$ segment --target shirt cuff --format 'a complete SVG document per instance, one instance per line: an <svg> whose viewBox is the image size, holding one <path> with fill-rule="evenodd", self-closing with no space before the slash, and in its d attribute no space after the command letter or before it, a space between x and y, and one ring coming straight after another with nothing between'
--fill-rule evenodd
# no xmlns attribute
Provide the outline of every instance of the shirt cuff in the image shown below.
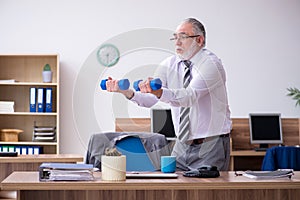
<svg viewBox="0 0 300 200"><path fill-rule="evenodd" d="M133 97L129 99L128 97L128 99L132 101L136 101L137 96L137 92L134 92L133 96L131 96Z"/></svg>
<svg viewBox="0 0 300 200"><path fill-rule="evenodd" d="M167 103L170 102L171 98L172 100L173 93L171 92L172 91L166 88L163 88L162 94L160 98L160 101Z"/></svg>

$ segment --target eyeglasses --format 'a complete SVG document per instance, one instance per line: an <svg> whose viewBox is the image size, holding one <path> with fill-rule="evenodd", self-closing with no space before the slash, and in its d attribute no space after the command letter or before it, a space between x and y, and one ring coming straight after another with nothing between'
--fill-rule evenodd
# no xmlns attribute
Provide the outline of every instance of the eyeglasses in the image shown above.
<svg viewBox="0 0 300 200"><path fill-rule="evenodd" d="M189 38L192 38L200 36L201 35L193 35L191 36L183 34L177 34L179 35L174 34L174 37L169 39L172 41L174 41L178 40L183 41Z"/></svg>

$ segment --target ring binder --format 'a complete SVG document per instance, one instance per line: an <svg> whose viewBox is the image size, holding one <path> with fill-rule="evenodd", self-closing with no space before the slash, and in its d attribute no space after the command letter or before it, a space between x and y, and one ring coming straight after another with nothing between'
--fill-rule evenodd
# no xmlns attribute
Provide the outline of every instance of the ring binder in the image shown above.
<svg viewBox="0 0 300 200"><path fill-rule="evenodd" d="M39 177L40 181L65 181L70 180L74 181L79 180L94 180L93 171L94 169L92 164L83 164L63 163L42 163L39 168Z"/></svg>
<svg viewBox="0 0 300 200"><path fill-rule="evenodd" d="M38 95L37 102L38 108L38 112L44 112L45 110L45 95L44 88L38 88Z"/></svg>
<svg viewBox="0 0 300 200"><path fill-rule="evenodd" d="M31 89L30 87L30 110L29 108L30 112L36 112L36 88L32 87Z"/></svg>
<svg viewBox="0 0 300 200"><path fill-rule="evenodd" d="M45 112L52 112L52 88L46 88L46 97L45 104L46 102L45 108Z"/></svg>

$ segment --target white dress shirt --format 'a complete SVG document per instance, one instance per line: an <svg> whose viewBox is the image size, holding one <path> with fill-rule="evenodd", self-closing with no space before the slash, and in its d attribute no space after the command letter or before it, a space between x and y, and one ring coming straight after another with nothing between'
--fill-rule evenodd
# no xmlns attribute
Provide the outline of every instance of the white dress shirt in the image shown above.
<svg viewBox="0 0 300 200"><path fill-rule="evenodd" d="M196 55L191 58L192 65L191 68L191 81L189 85L185 90L183 87L183 79L184 63L176 56L171 56L164 60L156 70L154 78L160 78L162 82L163 93L160 99L151 94L135 92L132 101L143 107L150 107L160 101L170 104L172 112L172 117L176 134L179 132L180 111L180 107L190 107L190 124L191 132L188 140L207 137L229 133L231 128L231 122L226 87L226 75L222 64L219 58L207 49L201 49Z"/></svg>

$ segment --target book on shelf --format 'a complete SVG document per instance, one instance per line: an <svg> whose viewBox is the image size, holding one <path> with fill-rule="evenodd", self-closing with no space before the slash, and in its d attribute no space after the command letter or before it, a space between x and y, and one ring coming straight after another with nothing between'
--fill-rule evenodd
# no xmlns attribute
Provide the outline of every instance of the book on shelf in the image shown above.
<svg viewBox="0 0 300 200"><path fill-rule="evenodd" d="M6 145L2 145L4 146L0 146L0 152L4 153L8 153L17 152L18 155L38 155L42 153L42 147L38 146L30 146L24 145L20 146Z"/></svg>
<svg viewBox="0 0 300 200"><path fill-rule="evenodd" d="M40 181L85 181L94 180L94 178L93 173L94 169L92 164L83 164L63 163L42 163L39 168L39 177Z"/></svg>
<svg viewBox="0 0 300 200"><path fill-rule="evenodd" d="M250 178L257 179L268 179L283 178L287 178L285 177L291 178L293 174L293 169L278 169L280 170L270 171L245 171L243 174L243 176Z"/></svg>
<svg viewBox="0 0 300 200"><path fill-rule="evenodd" d="M0 83L15 83L16 82L15 79L9 79L5 80L0 80Z"/></svg>
<svg viewBox="0 0 300 200"><path fill-rule="evenodd" d="M14 101L0 101L0 112L2 112L13 113L14 111Z"/></svg>

